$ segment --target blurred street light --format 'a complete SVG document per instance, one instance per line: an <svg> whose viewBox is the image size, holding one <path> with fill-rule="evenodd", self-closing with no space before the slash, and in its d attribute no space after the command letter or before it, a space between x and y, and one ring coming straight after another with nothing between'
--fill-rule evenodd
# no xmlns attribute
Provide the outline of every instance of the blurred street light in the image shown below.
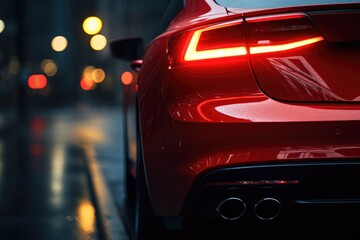
<svg viewBox="0 0 360 240"><path fill-rule="evenodd" d="M93 79L88 79L84 77L83 77L80 82L80 85L83 90L86 91L92 90L95 86L95 83L91 80Z"/></svg>
<svg viewBox="0 0 360 240"><path fill-rule="evenodd" d="M84 77L82 78L90 79L93 77L91 76L93 71L96 69L95 68L94 66L88 66L84 68L82 76Z"/></svg>
<svg viewBox="0 0 360 240"><path fill-rule="evenodd" d="M41 64L41 68L46 75L50 77L52 77L56 75L57 71L57 66L55 62L53 60L49 59L44 59L46 60L43 60Z"/></svg>
<svg viewBox="0 0 360 240"><path fill-rule="evenodd" d="M126 85L126 86L131 84L133 80L133 74L131 72L127 71L125 71L121 76L121 80L124 85Z"/></svg>
<svg viewBox="0 0 360 240"><path fill-rule="evenodd" d="M93 36L90 41L91 48L97 51L103 50L106 47L107 41L106 37L100 34Z"/></svg>
<svg viewBox="0 0 360 240"><path fill-rule="evenodd" d="M5 25L4 21L0 19L0 33L2 33L3 32L5 28Z"/></svg>
<svg viewBox="0 0 360 240"><path fill-rule="evenodd" d="M53 50L57 52L61 52L65 50L68 44L68 43L67 39L63 36L58 36L54 37L51 43L51 46Z"/></svg>
<svg viewBox="0 0 360 240"><path fill-rule="evenodd" d="M102 28L102 22L100 18L93 16L86 18L83 23L83 29L87 34L92 35L99 33Z"/></svg>
<svg viewBox="0 0 360 240"><path fill-rule="evenodd" d="M19 73L20 69L20 65L19 60L18 58L13 56L10 61L9 66L9 72L13 75L17 75Z"/></svg>
<svg viewBox="0 0 360 240"><path fill-rule="evenodd" d="M41 74L33 74L35 75L30 75L28 79L28 86L32 89L42 89L46 87L47 83L47 79L45 75Z"/></svg>
<svg viewBox="0 0 360 240"><path fill-rule="evenodd" d="M106 75L103 69L99 68L95 69L92 73L91 78L95 83L99 83L103 82L106 76Z"/></svg>

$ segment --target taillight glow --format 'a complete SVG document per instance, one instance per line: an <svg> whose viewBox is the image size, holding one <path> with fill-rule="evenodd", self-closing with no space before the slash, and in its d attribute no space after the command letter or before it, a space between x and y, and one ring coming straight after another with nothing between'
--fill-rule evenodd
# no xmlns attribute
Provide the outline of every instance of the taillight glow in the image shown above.
<svg viewBox="0 0 360 240"><path fill-rule="evenodd" d="M202 31L198 30L193 35L190 42L186 52L185 57L184 56L185 61L189 61L205 59L218 58L236 56L246 55L247 51L245 46L234 47L228 48L215 49L198 51L196 50Z"/></svg>
<svg viewBox="0 0 360 240"><path fill-rule="evenodd" d="M283 14L267 16L262 16L250 18L245 22L238 20L214 25L195 30L184 36L190 36L182 55L182 59L176 61L176 56L179 52L173 50L174 43L182 43L178 40L174 41L175 37L170 41L171 48L169 52L171 64L183 61L187 62L192 61L230 57L251 55L281 52L295 49L323 41L324 39L315 28L307 15L302 13L294 14Z"/></svg>
<svg viewBox="0 0 360 240"><path fill-rule="evenodd" d="M185 61L190 61L208 59L228 57L247 55L247 51L245 43L243 37L243 32L241 24L241 21L236 21L225 24L216 25L212 27L208 27L204 29L197 30L192 34L191 39L188 45L184 58Z"/></svg>
<svg viewBox="0 0 360 240"><path fill-rule="evenodd" d="M267 53L284 51L293 49L301 47L315 43L324 40L324 38L320 36L318 37L316 37L299 41L283 44L276 45L262 46L256 46L250 47L250 54L254 54Z"/></svg>

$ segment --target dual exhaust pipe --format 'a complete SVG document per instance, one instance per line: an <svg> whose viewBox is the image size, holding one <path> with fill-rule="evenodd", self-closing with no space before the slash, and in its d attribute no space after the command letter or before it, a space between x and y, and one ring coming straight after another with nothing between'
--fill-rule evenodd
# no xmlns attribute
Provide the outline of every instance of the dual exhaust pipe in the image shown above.
<svg viewBox="0 0 360 240"><path fill-rule="evenodd" d="M217 206L216 210L220 217L226 220L233 221L241 218L244 214L247 207L244 201L237 197L231 197L223 200ZM253 208L253 212L256 217L261 220L272 220L276 218L280 214L282 206L280 201L278 199L270 197L260 199L256 202Z"/></svg>

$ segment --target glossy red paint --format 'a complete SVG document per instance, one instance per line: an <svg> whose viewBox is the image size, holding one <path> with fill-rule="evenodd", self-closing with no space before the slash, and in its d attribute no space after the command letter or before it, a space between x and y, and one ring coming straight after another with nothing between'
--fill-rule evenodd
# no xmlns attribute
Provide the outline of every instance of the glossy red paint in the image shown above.
<svg viewBox="0 0 360 240"><path fill-rule="evenodd" d="M147 47L138 81L139 110L144 163L150 196L155 215L162 217L179 217L183 212L192 190L201 176L212 170L233 166L244 166L276 163L342 161L360 160L360 121L359 88L359 61L353 61L360 56L358 47L343 49L330 45L320 28L317 36L306 37L302 40L317 38L320 42L277 53L269 52L265 54L224 57L185 62L175 59L183 55L193 34L202 29L229 21L240 20L248 27L252 23L247 21L247 16L258 19L263 25L264 15L269 15L280 22L284 13L297 14L301 19L304 15L308 18L305 7L256 11L246 10L234 10L230 13L210 0L190 0L184 9L172 23L166 32L159 36ZM324 10L351 9L354 5L344 4L340 6L311 6L309 10ZM289 43L301 41L297 38Z"/></svg>

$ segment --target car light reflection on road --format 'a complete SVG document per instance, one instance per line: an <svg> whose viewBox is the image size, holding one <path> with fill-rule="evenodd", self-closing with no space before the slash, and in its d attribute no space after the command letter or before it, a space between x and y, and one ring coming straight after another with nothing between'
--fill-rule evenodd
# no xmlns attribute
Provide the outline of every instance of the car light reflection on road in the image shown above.
<svg viewBox="0 0 360 240"><path fill-rule="evenodd" d="M45 149L44 151L44 146L41 144L31 144L29 147L29 152L30 156L35 157L42 157L44 155Z"/></svg>
<svg viewBox="0 0 360 240"><path fill-rule="evenodd" d="M34 137L41 137L44 133L46 125L46 121L43 117L39 117L33 117L30 122L30 128L31 132Z"/></svg>
<svg viewBox="0 0 360 240"><path fill-rule="evenodd" d="M63 184L65 165L65 147L66 147L64 143L57 143L59 144L55 145L51 154L51 182L50 186L51 190L51 204L56 207L60 207L62 205L63 201L62 196L64 182Z"/></svg>
<svg viewBox="0 0 360 240"><path fill-rule="evenodd" d="M77 210L77 217L80 229L85 232L87 233L91 233L94 232L95 228L95 211L93 205L87 200L85 199L80 202L78 207Z"/></svg>

